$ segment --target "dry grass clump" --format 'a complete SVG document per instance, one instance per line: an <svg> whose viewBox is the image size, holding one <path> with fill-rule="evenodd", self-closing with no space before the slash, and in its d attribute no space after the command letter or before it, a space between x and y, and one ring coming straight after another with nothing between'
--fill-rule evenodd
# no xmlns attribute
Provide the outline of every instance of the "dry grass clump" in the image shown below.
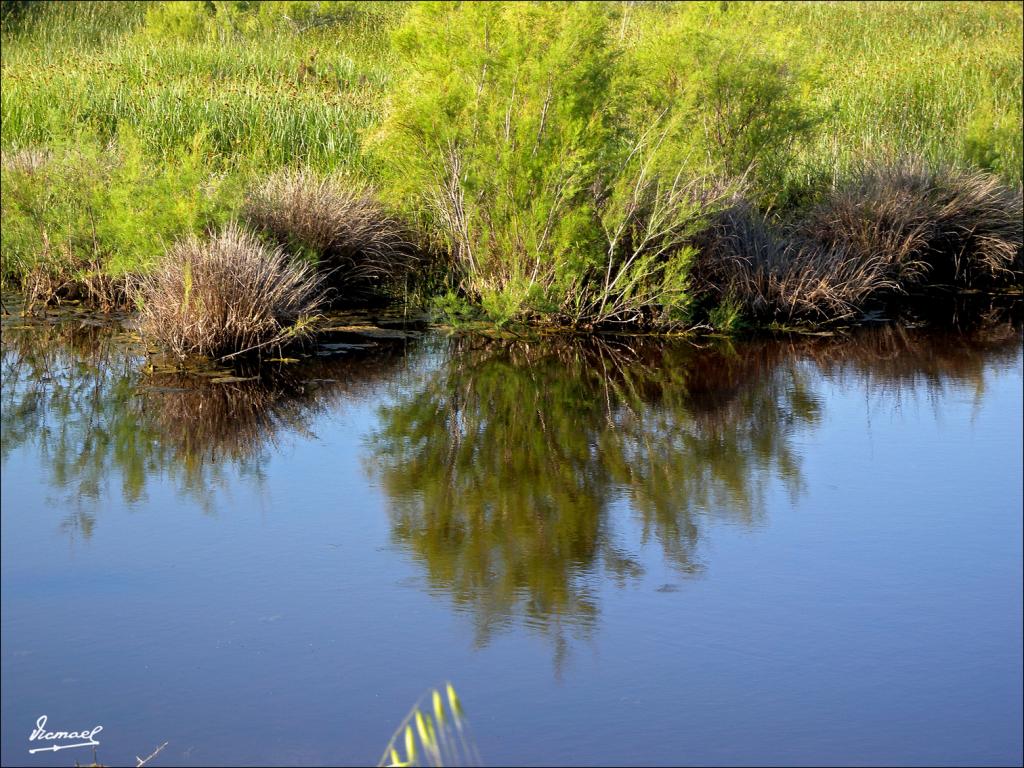
<svg viewBox="0 0 1024 768"><path fill-rule="evenodd" d="M207 240L201 240L193 236L175 243L158 267L143 283L142 329L145 334L161 343L179 357L195 354L223 358L272 347L279 348L304 336L323 302L322 279L308 266L292 263L280 248L269 248L255 236L236 224L231 224Z"/></svg>
<svg viewBox="0 0 1024 768"><path fill-rule="evenodd" d="M894 291L899 287L887 274L885 261L876 254L864 256L852 253L842 246L827 248L809 239L785 236L742 198L737 198L731 206L716 217L701 235L693 276L698 290L719 300L735 303L745 316L761 320L801 320L833 321L852 319L870 297L884 291Z"/></svg>
<svg viewBox="0 0 1024 768"><path fill-rule="evenodd" d="M844 321L855 318L869 301L945 285L961 288L996 289L1020 283L1024 274L1022 259L1022 191L1006 187L995 177L979 171L928 168L921 160L906 160L866 167L852 182L829 190L822 201L787 225L769 222L740 196L710 223L698 238L699 254L692 273L698 292L736 304L745 315L760 320Z"/></svg>
<svg viewBox="0 0 1024 768"><path fill-rule="evenodd" d="M415 264L415 249L405 225L384 209L370 188L359 182L334 176L319 176L309 170L287 170L273 174L247 195L243 215L250 225L267 233L283 246L314 254L331 284L339 288L345 296L357 295L379 289L405 275Z"/></svg>
<svg viewBox="0 0 1024 768"><path fill-rule="evenodd" d="M917 158L865 166L851 183L834 188L798 225L799 233L827 248L841 251L859 261L884 260L888 277L906 288L938 284L977 288L996 288L1019 283L1024 275L1022 256L1022 191L1005 186L997 177L981 171L931 167Z"/></svg>

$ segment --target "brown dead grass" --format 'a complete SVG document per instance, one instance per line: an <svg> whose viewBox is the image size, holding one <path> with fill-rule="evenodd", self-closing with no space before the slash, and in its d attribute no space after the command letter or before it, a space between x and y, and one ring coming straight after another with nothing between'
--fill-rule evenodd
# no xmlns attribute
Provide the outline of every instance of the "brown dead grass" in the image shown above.
<svg viewBox="0 0 1024 768"><path fill-rule="evenodd" d="M920 160L906 160L867 166L853 179L828 191L821 202L789 223L768 220L740 195L696 238L699 252L691 274L697 293L737 304L745 315L756 320L848 321L857 317L871 300L889 301L907 292L927 292L941 286L997 291L1023 282L1021 189L1011 189L987 173L946 168L932 169Z"/></svg>
<svg viewBox="0 0 1024 768"><path fill-rule="evenodd" d="M248 194L243 213L245 220L256 229L265 232L285 248L315 254L329 284L338 289L340 298L379 290L400 279L416 265L416 250L409 232L400 220L388 212L376 198L371 188L359 182L335 176L320 176L308 170L287 170L272 175Z"/></svg>
<svg viewBox="0 0 1024 768"><path fill-rule="evenodd" d="M700 293L738 304L744 315L759 320L802 320L831 321L852 319L868 299L879 292L897 290L899 285L887 276L884 260L876 256L859 259L842 247L825 248L812 240L784 236L745 200L737 199L734 204L713 220L710 227L701 235L699 254L693 270L695 285Z"/></svg>
<svg viewBox="0 0 1024 768"><path fill-rule="evenodd" d="M323 300L322 280L309 266L292 263L280 248L269 248L253 234L234 223L207 240L190 237L175 243L157 269L143 280L142 332L180 357L195 354L224 358L271 348L281 348L306 336Z"/></svg>
<svg viewBox="0 0 1024 768"><path fill-rule="evenodd" d="M919 159L902 159L895 163L868 164L848 183L835 188L797 225L798 234L831 250L842 250L851 258L864 262L880 259L886 263L886 276L906 288L931 284L944 284L973 288L999 288L1022 281L1022 190L1006 186L996 176L977 170L964 170L946 167L932 168Z"/></svg>

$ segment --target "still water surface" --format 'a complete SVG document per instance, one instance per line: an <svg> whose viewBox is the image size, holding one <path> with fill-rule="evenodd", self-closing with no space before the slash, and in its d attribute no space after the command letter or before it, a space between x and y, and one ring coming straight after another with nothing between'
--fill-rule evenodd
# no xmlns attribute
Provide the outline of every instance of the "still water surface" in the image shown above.
<svg viewBox="0 0 1024 768"><path fill-rule="evenodd" d="M941 334L882 328L844 338L734 344L487 341L434 334L321 349L321 355L258 380L237 381L151 372L130 334L81 318L5 319L2 367L2 763L65 766L91 759L86 749L30 756L28 736L40 714L61 731L104 725L97 757L106 764L128 764L168 740L157 765L375 763L398 721L425 690L451 679L463 699L480 755L490 764L749 763L1006 764L1022 761L1022 355L1020 326Z"/></svg>

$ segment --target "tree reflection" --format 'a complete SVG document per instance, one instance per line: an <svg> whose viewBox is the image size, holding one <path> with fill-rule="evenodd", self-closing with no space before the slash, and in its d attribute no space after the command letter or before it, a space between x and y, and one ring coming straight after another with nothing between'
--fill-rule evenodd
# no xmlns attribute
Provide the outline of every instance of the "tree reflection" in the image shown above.
<svg viewBox="0 0 1024 768"><path fill-rule="evenodd" d="M68 505L76 509L64 522L64 529L90 536L96 519L87 508L99 500L110 477L110 468L117 466L124 498L134 502L143 496L146 476L166 460L166 451L152 425L146 422L134 398L141 351L124 329L84 315L71 319L50 315L43 322L5 323L2 340L2 460L26 442L36 444L54 486L66 491Z"/></svg>
<svg viewBox="0 0 1024 768"><path fill-rule="evenodd" d="M558 657L564 654L567 632L586 637L598 618L597 585L608 578L624 584L643 574L641 553L628 544L621 528L632 513L644 544L654 542L682 575L701 571L700 531L710 517L752 526L764 515L766 491L774 481L796 496L803 485L796 434L821 422L823 400L815 390L827 379L897 402L906 394L936 396L949 386L969 386L982 393L989 367L1020 359L1020 325L1002 321L963 331L924 333L891 326L834 337L805 337L700 347L687 343L599 340L492 341L462 337L445 342L440 358L420 367L381 410L378 430L369 438L367 466L389 497L393 539L422 566L431 590L447 596L473 619L477 644L486 644L499 630L519 620L552 636Z"/></svg>
<svg viewBox="0 0 1024 768"><path fill-rule="evenodd" d="M820 406L798 367L777 366L777 347L763 346L742 356L727 348L699 349L689 344L625 343L604 341L484 342L462 338L451 342L442 366L424 372L420 381L381 410L381 429L370 438L371 465L390 499L394 538L424 565L429 583L472 612L479 643L486 643L494 631L520 617L559 636L563 626L586 634L598 614L592 586L598 571L624 582L643 572L639 558L620 541L610 510L621 502L638 516L645 539L655 540L679 570L689 574L700 568L695 552L702 513L752 523L763 513L762 497L770 478L779 478L794 494L800 487L799 461L791 445L795 431L820 419Z"/></svg>
<svg viewBox="0 0 1024 768"><path fill-rule="evenodd" d="M321 358L234 376L147 372L146 352L128 329L79 314L36 323L5 321L2 340L2 461L26 444L37 450L52 487L64 495L62 528L73 537L93 535L102 501L118 491L128 503L141 502L155 479L168 480L207 511L215 511L216 492L240 474L259 488L266 461L282 440L311 435L318 416L387 389L391 394L366 445L366 466L387 495L392 537L420 564L430 587L471 616L481 645L512 623L524 622L551 637L559 659L570 636L586 636L597 624L602 583L630 584L644 575L642 546L653 545L681 575L701 572L701 534L711 518L749 526L764 518L768 492L776 485L796 496L803 484L797 435L823 419L822 381L854 386L891 404L921 393L936 399L948 386L969 387L981 398L990 367L1020 361L1020 326L1003 322L967 332L924 334L891 326L834 338L792 337L785 340L699 346L686 342L558 339L497 341L465 336L424 345L415 355L384 344L337 358Z"/></svg>

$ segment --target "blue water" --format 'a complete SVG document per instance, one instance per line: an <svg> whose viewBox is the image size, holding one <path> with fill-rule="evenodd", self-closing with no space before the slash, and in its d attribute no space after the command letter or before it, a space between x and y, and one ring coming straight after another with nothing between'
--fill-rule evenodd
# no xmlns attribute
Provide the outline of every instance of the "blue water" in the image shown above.
<svg viewBox="0 0 1024 768"><path fill-rule="evenodd" d="M1022 355L1019 327L966 335L870 330L845 340L628 347L449 340L435 334L301 364L268 389L264 382L213 382L146 374L140 350L116 336L63 319L44 329L10 323L4 330L2 496L2 761L6 765L68 765L93 759L90 748L29 755L29 734L44 713L50 729L77 730L102 725L96 757L105 764L128 764L168 741L154 765L376 763L396 725L423 692L450 679L462 698L479 754L489 764L1019 764L1022 759Z"/></svg>

